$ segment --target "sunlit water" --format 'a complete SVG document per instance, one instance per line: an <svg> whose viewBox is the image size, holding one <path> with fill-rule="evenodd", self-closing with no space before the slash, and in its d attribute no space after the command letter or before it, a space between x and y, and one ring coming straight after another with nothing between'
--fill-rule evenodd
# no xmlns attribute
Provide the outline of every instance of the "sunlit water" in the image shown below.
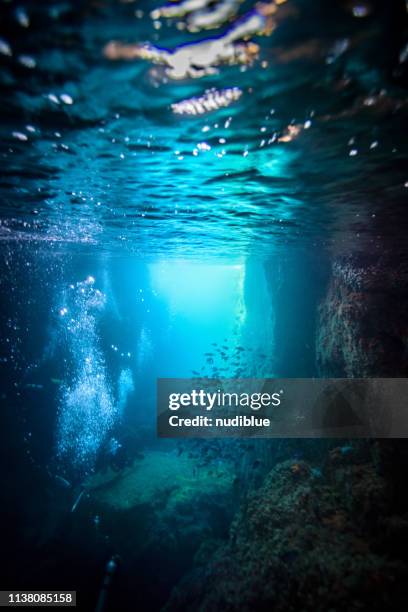
<svg viewBox="0 0 408 612"><path fill-rule="evenodd" d="M157 3L110 2L80 5L31 3L21 10L12 3L5 5L0 49L2 100L1 137L0 232L4 257L3 292L11 298L5 313L7 335L3 359L20 400L26 391L45 395L55 417L52 446L55 456L82 469L92 469L100 451L119 423L133 421L154 430L155 379L159 376L233 376L314 375L314 311L334 254L404 247L407 217L404 211L408 184L406 158L403 37L397 8L373 4L340 3L331 5L304 1L295 4L270 37L254 37L262 49L252 66L221 66L217 74L194 80L170 81L163 68L140 61L108 61L101 52L108 41L149 42L168 48L207 36L205 31L195 34L178 29L177 20L152 20L150 13ZM212 97L211 89L237 91L229 106L192 115L178 114L185 99ZM46 386L48 367L54 372L51 388ZM29 333L39 320L36 339ZM245 2L240 15L252 7Z"/></svg>
<svg viewBox="0 0 408 612"><path fill-rule="evenodd" d="M363 241L374 245L395 219L406 228L400 213L406 193L405 142L402 126L406 105L401 87L404 68L397 58L403 40L395 10L374 5L365 18L356 17L347 3L335 5L299 1L297 15L283 21L271 37L257 37L262 52L252 67L221 67L219 74L201 79L164 82L160 70L144 62L110 62L102 57L102 47L111 39L127 42L147 40L168 47L207 35L178 32L175 20L153 22L148 12L158 4L108 2L97 7L86 3L76 12L68 6L32 4L30 27L18 26L11 6L4 24L13 56L1 55L3 97L1 135L2 139L1 234L2 240L35 240L61 244L90 244L109 253L124 250L145 257L243 258L248 253L262 254L299 242L335 247L345 243L356 249ZM174 115L170 105L213 88L240 87L243 95L231 106L198 117ZM386 199L388 213L377 219Z"/></svg>

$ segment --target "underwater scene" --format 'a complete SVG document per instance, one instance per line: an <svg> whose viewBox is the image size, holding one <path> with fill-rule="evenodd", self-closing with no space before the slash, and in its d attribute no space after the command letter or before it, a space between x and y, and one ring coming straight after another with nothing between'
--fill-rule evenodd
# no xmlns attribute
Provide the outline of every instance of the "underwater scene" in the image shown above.
<svg viewBox="0 0 408 612"><path fill-rule="evenodd" d="M76 591L76 608L86 611L325 612L404 611L408 609L408 445L405 439L360 438L162 438L157 435L156 387L158 378L243 379L408 378L408 5L402 0L238 0L0 0L0 483L1 567L0 590L39 592Z"/></svg>

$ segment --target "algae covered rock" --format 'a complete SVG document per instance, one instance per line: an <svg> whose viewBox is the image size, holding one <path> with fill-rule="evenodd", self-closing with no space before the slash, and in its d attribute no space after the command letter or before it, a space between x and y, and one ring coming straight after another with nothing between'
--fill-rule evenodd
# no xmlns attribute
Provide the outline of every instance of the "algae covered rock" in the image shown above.
<svg viewBox="0 0 408 612"><path fill-rule="evenodd" d="M262 487L248 496L232 524L228 543L220 546L205 568L197 569L175 589L166 607L166 612L190 609L209 611L240 611L273 610L279 612L344 610L348 611L398 609L408 593L405 583L408 573L406 566L397 559L376 552L375 528L380 523L373 521L367 526L366 519L371 507L376 508L378 522L388 506L388 489L369 464L360 464L356 475L354 465L337 464L329 461L322 476L306 462L289 460L279 464L269 473ZM348 479L351 484L346 495L345 483Z"/></svg>
<svg viewBox="0 0 408 612"><path fill-rule="evenodd" d="M406 314L408 302L408 271L405 258L400 259L398 253L391 254L342 256L334 260L330 282L325 296L321 301L318 314L316 346L317 365L320 375L332 377L406 376L408 371L407 335Z"/></svg>

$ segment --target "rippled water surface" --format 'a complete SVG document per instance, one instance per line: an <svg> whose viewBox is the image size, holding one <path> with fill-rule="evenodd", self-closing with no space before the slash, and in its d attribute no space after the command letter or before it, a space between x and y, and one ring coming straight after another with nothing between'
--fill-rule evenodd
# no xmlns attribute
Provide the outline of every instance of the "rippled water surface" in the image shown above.
<svg viewBox="0 0 408 612"><path fill-rule="evenodd" d="M180 31L175 20L152 20L149 13L157 2L100 2L25 4L30 23L21 26L15 3L1 3L4 14L2 40L10 49L0 55L2 100L1 139L2 178L0 191L1 211L0 239L95 245L110 252L124 249L142 256L236 256L266 252L292 242L325 245L372 243L397 229L402 242L406 227L405 201L407 193L405 63L402 58L404 3L359 3L368 9L362 18L352 2L311 2L297 1L292 14L281 21L271 37L253 37L261 46L260 57L250 66L222 66L218 73L198 80L165 81L162 70L142 61L111 62L102 55L103 46L112 39L127 42L149 42L169 48L210 34ZM173 114L171 104L199 95L211 88L240 87L241 98L229 106L197 117ZM242 15L251 7L246 2L240 9Z"/></svg>

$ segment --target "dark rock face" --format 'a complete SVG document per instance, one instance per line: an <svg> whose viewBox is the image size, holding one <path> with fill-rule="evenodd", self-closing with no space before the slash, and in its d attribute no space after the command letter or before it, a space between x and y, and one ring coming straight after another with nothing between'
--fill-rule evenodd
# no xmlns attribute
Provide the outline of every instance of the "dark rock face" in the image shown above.
<svg viewBox="0 0 408 612"><path fill-rule="evenodd" d="M316 350L319 375L330 377L356 377L377 376L404 377L408 375L408 265L404 259L394 255L392 260L388 257L341 257L333 263L331 278L326 295L321 302L318 313Z"/></svg>
<svg viewBox="0 0 408 612"><path fill-rule="evenodd" d="M319 307L316 346L318 375L328 377L408 377L408 260L406 252L398 248L397 239L395 247L390 251L384 243L384 251L379 255L364 255L343 256L334 261L330 280L326 294ZM389 515L397 514L406 518L408 510L408 496L405 485L408 462L408 445L406 440L381 439L368 441L359 440L359 447L370 456L373 469L384 477L393 493L393 508ZM384 540L391 545L393 525L399 524L399 518L384 518Z"/></svg>
<svg viewBox="0 0 408 612"><path fill-rule="evenodd" d="M305 462L284 461L271 471L262 487L250 495L233 522L228 543L220 547L209 564L192 572L174 592L165 609L169 612L189 609L235 611L273 610L277 612L313 611L402 610L402 603L408 597L408 570L400 557L401 548L392 548L392 542L407 536L408 517L391 517L392 492L388 483L373 467L371 462L360 462L357 456L342 459L342 454L331 451L327 456L325 467L321 474ZM391 539L383 539L384 528L394 535Z"/></svg>

